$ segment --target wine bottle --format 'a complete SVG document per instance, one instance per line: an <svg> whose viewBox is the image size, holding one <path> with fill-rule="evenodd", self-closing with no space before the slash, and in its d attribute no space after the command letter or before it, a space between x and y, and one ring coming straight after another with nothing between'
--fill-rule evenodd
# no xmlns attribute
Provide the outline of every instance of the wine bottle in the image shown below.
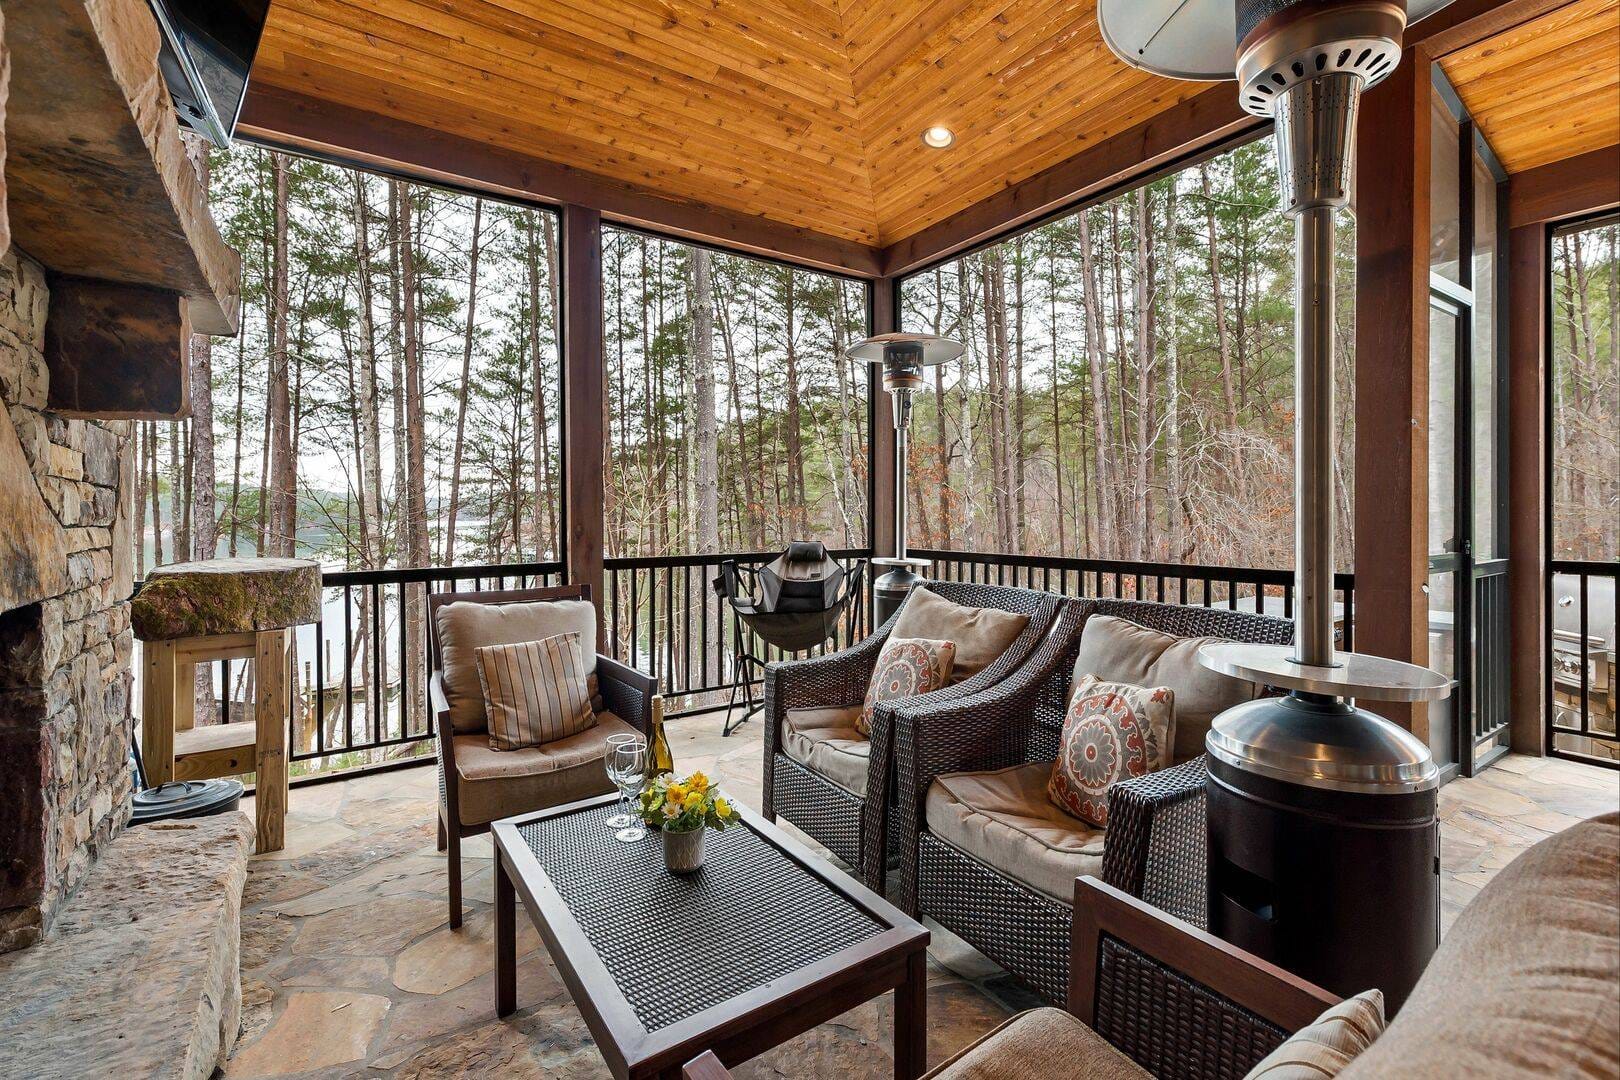
<svg viewBox="0 0 1620 1080"><path fill-rule="evenodd" d="M664 699L659 695L652 700L652 716L648 738L649 762L648 772L649 776L674 772L673 755L664 728Z"/></svg>

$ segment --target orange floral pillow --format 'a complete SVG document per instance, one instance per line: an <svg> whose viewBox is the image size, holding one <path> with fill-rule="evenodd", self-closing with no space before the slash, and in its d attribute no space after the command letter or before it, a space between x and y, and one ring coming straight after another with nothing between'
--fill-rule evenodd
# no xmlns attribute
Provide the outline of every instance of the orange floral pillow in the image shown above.
<svg viewBox="0 0 1620 1080"><path fill-rule="evenodd" d="M916 638L890 638L880 653L868 689L863 708L854 725L861 734L870 738L872 716L877 705L883 702L927 693L939 689L948 683L954 663L955 647L954 642Z"/></svg>
<svg viewBox="0 0 1620 1080"><path fill-rule="evenodd" d="M1170 687L1144 688L1122 683L1106 683L1088 675L1077 687L1066 714L1059 749L1048 785L1049 800L1067 813L1102 829L1108 825L1108 792L1115 783L1169 766L1173 752L1174 695Z"/></svg>

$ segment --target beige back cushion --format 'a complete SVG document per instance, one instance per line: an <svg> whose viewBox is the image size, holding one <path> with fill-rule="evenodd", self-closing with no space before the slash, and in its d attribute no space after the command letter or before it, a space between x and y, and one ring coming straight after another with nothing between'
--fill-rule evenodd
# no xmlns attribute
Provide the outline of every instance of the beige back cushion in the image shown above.
<svg viewBox="0 0 1620 1080"><path fill-rule="evenodd" d="M594 676L596 665L596 618L594 606L587 600L559 600L500 604L453 602L438 609L436 618L444 691L454 731L461 734L483 732L487 727L483 696L474 651L477 647L533 641L571 632L580 634L582 658L587 676Z"/></svg>
<svg viewBox="0 0 1620 1080"><path fill-rule="evenodd" d="M1214 716L1228 708L1257 696L1254 684L1210 671L1197 661L1198 650L1206 643L1225 639L1213 637L1183 638L1150 629L1117 617L1093 614L1086 622L1076 660L1071 693L1089 673L1104 681L1128 683L1146 687L1164 686L1173 690L1175 706L1173 762L1179 765L1204 753L1204 741Z"/></svg>
<svg viewBox="0 0 1620 1080"><path fill-rule="evenodd" d="M1244 1080L1324 1080L1338 1076L1347 1065L1369 1047L1385 1028L1384 1002L1381 990L1371 989L1344 1000L1326 1010L1311 1024L1294 1034L1246 1074Z"/></svg>
<svg viewBox="0 0 1620 1080"><path fill-rule="evenodd" d="M918 587L912 590L901 615L891 632L891 638L911 638L953 642L955 646L955 656L948 682L953 685L975 675L1001 656L1028 625L1029 616L997 609L973 607L957 604L927 589Z"/></svg>
<svg viewBox="0 0 1620 1080"><path fill-rule="evenodd" d="M1467 1077L1473 1080L1531 1076L1620 1077L1620 814L1611 812L1576 825L1535 845L1498 873L1463 910L1385 1034L1341 1074L1344 1080L1391 1080L1412 1077Z"/></svg>

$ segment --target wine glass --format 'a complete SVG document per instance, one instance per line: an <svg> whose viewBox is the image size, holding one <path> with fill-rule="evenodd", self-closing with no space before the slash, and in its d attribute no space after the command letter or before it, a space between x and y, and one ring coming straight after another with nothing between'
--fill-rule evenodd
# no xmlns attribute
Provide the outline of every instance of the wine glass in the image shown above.
<svg viewBox="0 0 1620 1080"><path fill-rule="evenodd" d="M615 813L606 820L606 824L615 829L627 827L635 823L637 819L632 812L633 808L627 803L623 786L614 774L616 746L639 741L642 737L633 733L616 733L608 736L606 740L607 748L604 762L610 778L619 789L620 796Z"/></svg>
<svg viewBox="0 0 1620 1080"><path fill-rule="evenodd" d="M622 798L629 802L639 795L646 781L647 753L647 742L638 736L632 741L621 741L614 744L609 751L608 773L618 787ZM619 841L632 842L641 840L647 833L637 817L631 817L631 823L614 834Z"/></svg>

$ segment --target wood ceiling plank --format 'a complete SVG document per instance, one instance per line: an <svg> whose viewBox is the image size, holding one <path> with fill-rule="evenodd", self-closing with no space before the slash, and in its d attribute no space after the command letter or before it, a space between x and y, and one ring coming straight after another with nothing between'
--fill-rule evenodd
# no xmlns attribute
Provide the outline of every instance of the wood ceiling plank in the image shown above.
<svg viewBox="0 0 1620 1080"><path fill-rule="evenodd" d="M732 101L692 102L607 78L603 69L577 65L578 78L557 74L545 63L524 64L501 54L495 44L478 35L468 35L480 48L459 50L476 54L482 77L478 93L491 101L531 103L539 91L547 111L568 111L614 119L633 126L654 123L699 140L712 129L706 125L684 126L693 112L718 118L709 147L716 152L741 148L801 157L829 170L846 172L851 180L864 179L863 172L845 163L853 140L842 138L830 146L813 137L811 121L770 110L751 111ZM340 21L352 6L327 0L300 0L307 12L289 16L286 25L307 31L302 45L311 50L387 59L398 64L403 79L417 73L437 77L445 63L460 60L455 54L423 55L454 44L444 36L396 20L369 18L365 29ZM595 83L581 86L585 78Z"/></svg>

